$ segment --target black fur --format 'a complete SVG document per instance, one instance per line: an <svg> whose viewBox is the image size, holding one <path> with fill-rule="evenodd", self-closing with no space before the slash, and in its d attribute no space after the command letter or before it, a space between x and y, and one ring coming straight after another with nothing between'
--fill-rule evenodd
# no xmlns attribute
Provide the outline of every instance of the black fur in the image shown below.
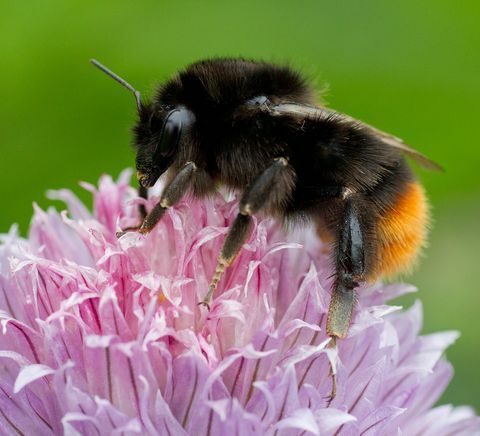
<svg viewBox="0 0 480 436"><path fill-rule="evenodd" d="M347 187L356 193L361 194L365 212L365 227L370 227L375 215L393 204L402 187L412 176L399 151L388 147L363 127L332 116L305 119L287 116L275 117L255 105L245 104L257 96L267 96L267 106L291 102L312 105L314 92L300 75L290 68L239 59L214 59L193 64L162 86L151 103L142 105L139 121L134 130L137 153L137 168L143 172L153 172L156 178L169 167L174 174L188 161L192 161L214 181L219 181L234 189L245 190L262 171L277 157L286 157L295 173L296 180L291 199L279 213L286 218L295 219L323 215L332 231L338 223L340 201L325 197L324 187ZM176 149L168 151L169 157L162 161L152 162L153 151L160 140L164 118L171 110L184 106L194 114L195 123L183 132L181 140ZM205 176L196 184L195 194L201 195L210 193L216 185Z"/></svg>
<svg viewBox="0 0 480 436"><path fill-rule="evenodd" d="M332 325L338 320L342 330L331 334L342 338L346 333L344 326L348 324L345 313L352 313L353 295L344 298L342 293L351 292L359 280L365 279L376 267L378 246L376 226L382 215L391 210L413 176L398 148L388 146L375 131L352 120L331 113L303 116L293 113L275 113L275 106L293 103L304 106L313 105L313 91L299 74L289 68L240 59L216 59L194 63L161 87L152 102L141 104L138 122L134 130L137 153L137 168L145 184L150 185L168 168L171 181L187 162L193 162L197 168L191 182L195 196L204 196L214 191L216 182L247 193L255 200L255 210L259 209L258 199L269 198L264 211L287 220L310 219L329 232L334 242L335 263L337 270L336 295L338 307L331 310ZM271 175L277 157L288 160L288 171L282 171L277 182ZM227 238L229 251L236 252L244 241L232 235ZM213 292L226 263L224 259L209 293ZM269 182L279 192L267 196L265 190ZM177 121L166 126L166 118ZM179 128L181 132L180 138L175 134ZM147 231L158 221L153 220Z"/></svg>
<svg viewBox="0 0 480 436"><path fill-rule="evenodd" d="M238 110L246 101L259 95L266 95L272 103L287 101L296 101L304 103L312 103L313 93L306 83L297 73L286 67L279 67L264 63L232 59L219 59L193 64L160 88L152 103L144 105L141 110L139 122L135 128L135 144L137 148L137 168L144 172L155 171L156 175L170 166L178 168L190 159L215 177L232 187L241 188L251 182L252 177L264 169L271 159L281 156L285 148L279 131L275 133L277 121L272 123L268 116L252 113L246 116L246 111ZM183 141L177 152L175 161L169 159L164 162L151 162L153 152L160 139L164 118L173 108L182 106L192 110L196 120L193 129L185 133ZM245 167L245 171L238 170Z"/></svg>

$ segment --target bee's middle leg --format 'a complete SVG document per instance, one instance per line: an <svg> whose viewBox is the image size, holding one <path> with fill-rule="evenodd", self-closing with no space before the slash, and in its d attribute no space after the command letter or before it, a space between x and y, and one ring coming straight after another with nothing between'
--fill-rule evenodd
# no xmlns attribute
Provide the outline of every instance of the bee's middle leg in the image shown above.
<svg viewBox="0 0 480 436"><path fill-rule="evenodd" d="M253 215L261 209L272 210L280 208L289 199L295 183L295 175L294 171L285 158L276 158L268 168L261 173L247 189L243 195L239 205L239 212L228 232L217 261L217 266L206 295L200 304L209 307L212 299L213 294L226 268L232 264L248 236Z"/></svg>

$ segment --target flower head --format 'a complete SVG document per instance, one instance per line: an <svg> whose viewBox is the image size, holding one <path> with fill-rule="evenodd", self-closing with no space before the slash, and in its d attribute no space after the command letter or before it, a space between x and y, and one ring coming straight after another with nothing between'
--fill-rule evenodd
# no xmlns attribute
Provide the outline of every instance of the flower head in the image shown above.
<svg viewBox="0 0 480 436"><path fill-rule="evenodd" d="M69 190L51 192L49 197L66 201L69 213L36 208L28 239L19 238L14 230L4 236L0 251L0 421L8 434L168 434L172 435L281 434L409 434L472 434L480 432L480 421L470 408L432 407L450 380L452 369L442 355L458 334L449 332L420 336L421 308L419 302L407 311L385 304L387 300L414 289L404 285L362 287L349 337L339 342L338 353L331 348L324 331L332 278L327 249L307 228L288 236L272 219L257 219L248 242L221 281L210 312L196 305L205 295L226 230L237 212L237 202L220 196L202 201L187 199L169 211L149 236L129 233L117 240L115 233L118 228L136 224L138 199L128 184L129 174L124 173L116 183L104 175L97 189L85 184L94 194L93 216ZM329 404L331 364L336 368L338 383L337 397Z"/></svg>

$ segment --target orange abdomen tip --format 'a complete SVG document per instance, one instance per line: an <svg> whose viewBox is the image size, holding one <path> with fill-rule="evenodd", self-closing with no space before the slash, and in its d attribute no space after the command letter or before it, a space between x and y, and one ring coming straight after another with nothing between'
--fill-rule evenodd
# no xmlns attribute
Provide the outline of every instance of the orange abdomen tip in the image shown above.
<svg viewBox="0 0 480 436"><path fill-rule="evenodd" d="M390 276L411 270L422 248L425 244L429 221L429 208L423 188L418 182L410 182L405 190L398 198L396 203L381 216L377 225L378 246L377 251L377 262L372 269L372 274L367 278L371 281L383 276Z"/></svg>

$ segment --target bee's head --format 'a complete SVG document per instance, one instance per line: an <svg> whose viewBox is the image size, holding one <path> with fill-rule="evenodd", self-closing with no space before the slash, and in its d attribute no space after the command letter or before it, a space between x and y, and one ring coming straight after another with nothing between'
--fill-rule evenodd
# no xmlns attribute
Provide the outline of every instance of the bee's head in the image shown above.
<svg viewBox="0 0 480 436"><path fill-rule="evenodd" d="M135 137L135 146L137 151L136 162L137 176L140 184L145 188L153 186L158 179L168 168L174 160L179 148L179 144L182 134L194 121L194 114L183 106L171 107L164 106L159 109L154 109L152 105L142 103L140 92L126 81L93 58L91 63L130 91L135 97L139 116L139 120L134 129Z"/></svg>
<svg viewBox="0 0 480 436"><path fill-rule="evenodd" d="M174 161L179 151L179 145L182 135L193 123L195 118L192 112L184 107L164 107L159 110L154 109L152 105L147 105L141 104L139 111L139 120L134 129L135 145L137 151L136 162L137 176L140 184L145 187L152 187L158 179L171 165Z"/></svg>

